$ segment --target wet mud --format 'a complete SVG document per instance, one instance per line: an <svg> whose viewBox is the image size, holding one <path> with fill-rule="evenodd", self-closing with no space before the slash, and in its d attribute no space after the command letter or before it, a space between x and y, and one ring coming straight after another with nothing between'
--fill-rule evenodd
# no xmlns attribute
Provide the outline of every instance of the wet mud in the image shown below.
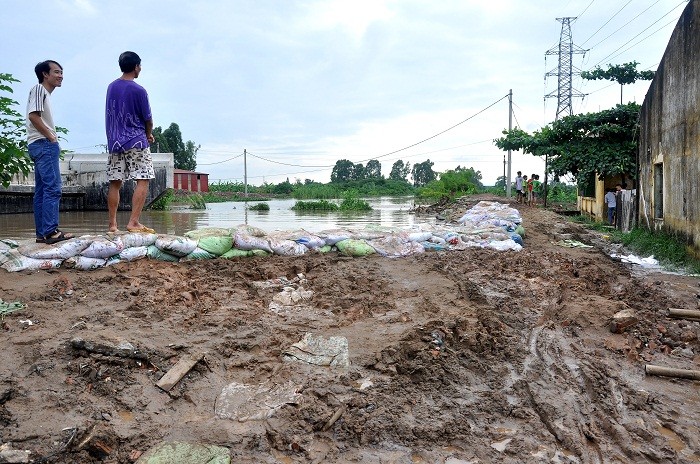
<svg viewBox="0 0 700 464"><path fill-rule="evenodd" d="M540 208L520 207L526 230L525 247L520 253L479 250L428 253L406 258L347 258L332 254L172 263L143 260L88 272L62 270L0 274L0 299L24 302L28 307L2 320L0 379L0 441L29 452L33 462L70 463L128 463L156 444L169 440L228 447L233 462L523 463L700 462L699 382L644 375L645 363L698 370L700 323L667 317L668 307L698 309L699 279L671 274L640 272L607 256L605 239ZM293 391L293 399L272 404L259 395L250 401L263 409L262 416L217 417L214 404L224 388L234 382L252 387ZM307 334L347 338L350 367L336 367L284 360L284 353ZM155 384L182 359L197 352L203 357L167 392ZM628 308L639 321L616 334L610 331L612 316ZM565 237L596 245L592 248L565 248L555 244ZM285 287L306 297L279 299Z"/></svg>

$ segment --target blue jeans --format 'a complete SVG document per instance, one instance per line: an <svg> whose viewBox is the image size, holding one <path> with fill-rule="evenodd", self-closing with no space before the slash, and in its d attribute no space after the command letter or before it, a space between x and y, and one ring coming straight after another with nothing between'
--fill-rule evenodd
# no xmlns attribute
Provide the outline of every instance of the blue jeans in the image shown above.
<svg viewBox="0 0 700 464"><path fill-rule="evenodd" d="M51 235L58 228L59 216L59 205L62 187L59 163L60 148L58 142L50 142L46 139L40 139L28 145L29 155L35 166L35 186L33 206L37 238Z"/></svg>
<svg viewBox="0 0 700 464"><path fill-rule="evenodd" d="M616 212L616 207L608 207L608 223L612 225L614 220L615 210Z"/></svg>

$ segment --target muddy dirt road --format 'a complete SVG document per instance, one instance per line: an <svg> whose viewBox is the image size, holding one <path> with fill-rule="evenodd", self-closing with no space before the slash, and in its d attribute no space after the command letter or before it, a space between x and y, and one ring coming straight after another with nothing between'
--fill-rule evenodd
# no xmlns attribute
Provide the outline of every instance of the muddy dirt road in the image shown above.
<svg viewBox="0 0 700 464"><path fill-rule="evenodd" d="M143 260L88 272L64 270L0 274L0 299L24 302L28 308L5 317L0 342L0 440L8 450L28 451L31 462L70 463L129 463L161 442L224 446L232 462L279 463L311 462L452 463L577 463L700 462L700 384L696 381L644 375L644 364L696 369L700 363L699 322L667 318L668 307L698 309L699 279L677 275L641 273L607 256L600 248L607 241L546 210L520 207L527 232L522 252L478 250L427 253L407 258L345 258L334 254L204 261L175 264ZM319 365L292 360L310 350L298 344L306 335L347 338L350 367ZM623 309L632 309L640 321L620 333L610 333L610 317ZM168 392L155 385L167 371L170 375L193 355L195 363ZM593 248L565 248L554 244L565 237L597 245Z"/></svg>

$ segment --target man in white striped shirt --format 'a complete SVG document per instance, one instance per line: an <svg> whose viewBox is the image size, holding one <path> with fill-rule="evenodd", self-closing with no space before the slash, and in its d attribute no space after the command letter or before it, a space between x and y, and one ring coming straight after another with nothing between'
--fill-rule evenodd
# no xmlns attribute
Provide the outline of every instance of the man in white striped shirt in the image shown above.
<svg viewBox="0 0 700 464"><path fill-rule="evenodd" d="M63 78L63 70L60 64L52 60L47 60L35 65L35 73L39 82L30 91L27 106L27 117L26 124L28 149L29 155L34 163L35 186L33 206L36 230L36 242L52 244L73 237L58 229L59 215L59 206L62 186L59 165L60 148L51 110L50 95L56 88L61 86Z"/></svg>

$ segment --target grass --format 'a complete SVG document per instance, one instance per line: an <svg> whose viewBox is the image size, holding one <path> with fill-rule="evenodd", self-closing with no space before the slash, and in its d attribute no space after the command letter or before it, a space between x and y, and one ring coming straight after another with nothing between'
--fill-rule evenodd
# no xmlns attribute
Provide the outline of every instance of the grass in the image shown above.
<svg viewBox="0 0 700 464"><path fill-rule="evenodd" d="M595 222L586 216L575 216L570 219L590 229L599 231L608 235L610 240L615 243L620 243L636 254L643 256L654 256L664 268L671 270L680 270L696 274L700 274L700 260L691 253L687 245L676 236L662 231L652 231L638 227L628 232L623 232L617 229L612 229L601 222Z"/></svg>
<svg viewBox="0 0 700 464"><path fill-rule="evenodd" d="M291 209L297 211L337 211L341 208L338 204L325 200L320 200L318 201L297 201Z"/></svg>
<svg viewBox="0 0 700 464"><path fill-rule="evenodd" d="M265 203L258 203L250 206L249 205L248 210L255 211L270 211L270 207L269 204Z"/></svg>

